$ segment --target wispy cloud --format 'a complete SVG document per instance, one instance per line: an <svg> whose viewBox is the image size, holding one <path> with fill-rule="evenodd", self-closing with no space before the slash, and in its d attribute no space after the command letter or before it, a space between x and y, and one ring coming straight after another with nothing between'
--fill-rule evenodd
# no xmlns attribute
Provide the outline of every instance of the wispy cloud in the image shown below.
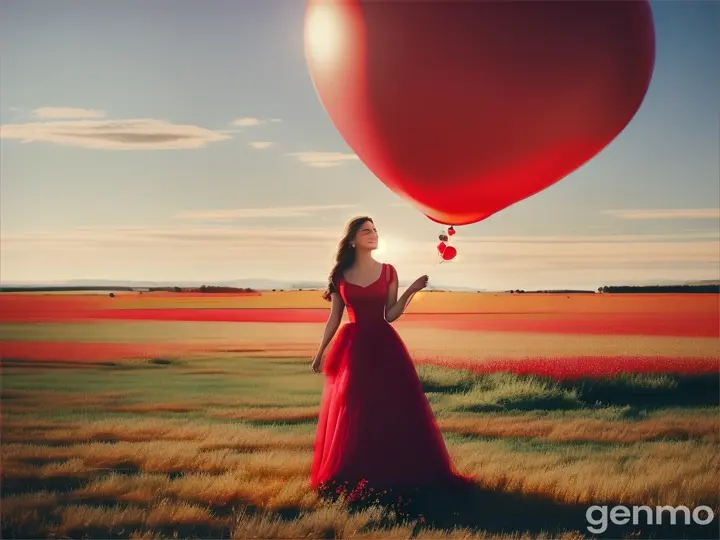
<svg viewBox="0 0 720 540"><path fill-rule="evenodd" d="M185 248L215 245L223 248L277 245L284 246L321 243L327 245L338 240L338 228L305 227L301 228L273 227L229 227L209 226L203 227L174 225L154 227L80 227L62 231L29 232L5 234L1 235L3 251L17 249L35 249L41 246L49 248L115 246L141 247L153 246L157 248Z"/></svg>
<svg viewBox="0 0 720 540"><path fill-rule="evenodd" d="M300 275L321 279L327 275L342 230L338 227L266 227L235 225L201 225L181 223L166 226L86 228L0 234L2 275L5 280L38 280L101 277L132 279L175 279L181 276L205 279L236 276L269 276L294 280ZM439 267L434 263L434 242L386 236L388 251L384 256L397 267L402 279L412 279L415 273L428 272L439 282L459 284L470 283L485 287L525 287L525 283L549 282L562 286L572 283L595 283L595 288L609 280L708 279L716 275L720 267L717 237L679 242L650 241L640 235L632 241L576 243L576 237L525 237L522 243L507 241L516 237L496 238L489 242L474 242L468 237L457 238L457 260ZM229 211L231 216L249 213L246 209ZM216 216L219 211L207 211Z"/></svg>
<svg viewBox="0 0 720 540"><path fill-rule="evenodd" d="M20 140L24 143L37 142L47 142L60 145L107 150L165 150L192 149L204 147L211 143L226 140L232 138L226 134L193 125L174 124L166 121L154 119L135 119L109 120L78 120L35 122L22 124L0 125L0 138Z"/></svg>
<svg viewBox="0 0 720 540"><path fill-rule="evenodd" d="M245 117L234 120L232 123L233 125L241 127L251 127L260 125L264 123L264 121L257 118L251 117Z"/></svg>
<svg viewBox="0 0 720 540"><path fill-rule="evenodd" d="M343 204L337 205L294 206L282 207L252 208L226 209L221 209L190 211L180 213L175 216L179 219L192 220L215 221L227 222L239 219L256 218L281 218L304 217L312 216L335 210L352 208L357 205Z"/></svg>
<svg viewBox="0 0 720 540"><path fill-rule="evenodd" d="M42 107L33 110L32 114L35 118L43 120L54 119L93 119L104 118L106 115L105 111L92 109L64 107Z"/></svg>
<svg viewBox="0 0 720 540"><path fill-rule="evenodd" d="M682 219L720 219L720 209L716 208L706 208L704 209L636 209L606 210L602 211L603 214L612 215L620 219L631 220L659 220Z"/></svg>
<svg viewBox="0 0 720 540"><path fill-rule="evenodd" d="M234 125L240 127L253 127L268 123L278 123L282 121L280 118L272 118L267 120L254 117L244 117L236 119L231 123Z"/></svg>
<svg viewBox="0 0 720 540"><path fill-rule="evenodd" d="M703 262L720 264L717 236L711 241L700 239L668 243L649 240L639 234L635 239L622 242L600 241L577 246L573 236L569 241L565 237L497 237L486 243L472 241L472 237L460 239L455 243L462 257L462 265L467 269L495 267L498 263L514 262L532 268L567 264L629 266L662 262ZM32 250L57 248L81 244L93 247L100 245L168 245L190 247L212 243L237 246L241 243L250 246L264 245L268 242L297 246L308 243L334 246L343 233L340 227L327 227L200 226L177 224L157 227L130 226L122 227L80 227L72 229L9 233L0 235L2 251L19 249ZM186 219L234 219L250 217L292 217L312 215L322 211L344 208L353 205L326 205L301 207L213 210L186 212L177 216ZM434 242L393 238L389 250L395 250L398 256L423 256L433 253ZM524 238L521 243L511 241L519 238Z"/></svg>
<svg viewBox="0 0 720 540"><path fill-rule="evenodd" d="M652 243L659 242L668 243L685 242L697 240L707 240L716 239L720 242L720 231L704 229L685 233L651 234L626 234L604 235L566 235L542 236L460 236L459 241L463 243L479 244L488 243L517 244L579 244L602 243Z"/></svg>
<svg viewBox="0 0 720 540"><path fill-rule="evenodd" d="M312 152L296 152L288 154L307 166L322 168L333 167L339 166L349 161L354 161L359 159L354 153L326 152Z"/></svg>
<svg viewBox="0 0 720 540"><path fill-rule="evenodd" d="M260 150L267 149L274 145L274 143L269 141L253 141L249 143L250 148L251 147Z"/></svg>

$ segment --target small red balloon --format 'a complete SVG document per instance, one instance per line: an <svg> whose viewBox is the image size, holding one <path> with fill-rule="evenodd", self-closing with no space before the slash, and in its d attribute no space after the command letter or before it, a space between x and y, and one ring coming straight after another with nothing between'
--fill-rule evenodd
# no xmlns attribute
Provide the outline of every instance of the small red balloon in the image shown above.
<svg viewBox="0 0 720 540"><path fill-rule="evenodd" d="M442 257L443 259L448 261L453 259L457 255L457 251L455 247L451 246L447 246L443 252L442 253Z"/></svg>
<svg viewBox="0 0 720 540"><path fill-rule="evenodd" d="M443 254L446 249L447 249L447 246L445 242L440 242L437 246L437 248L440 254Z"/></svg>
<svg viewBox="0 0 720 540"><path fill-rule="evenodd" d="M453 236L455 234L455 230L451 225L448 229L448 234L449 236Z"/></svg>

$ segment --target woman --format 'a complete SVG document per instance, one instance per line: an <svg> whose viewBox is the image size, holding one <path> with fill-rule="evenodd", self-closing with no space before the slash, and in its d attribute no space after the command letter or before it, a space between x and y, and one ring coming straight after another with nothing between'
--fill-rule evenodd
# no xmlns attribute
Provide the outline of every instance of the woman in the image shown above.
<svg viewBox="0 0 720 540"><path fill-rule="evenodd" d="M312 370L326 375L317 430L311 476L311 487L322 490L357 489L389 490L433 486L458 479L439 429L406 346L390 323L402 315L413 295L427 286L428 276L424 275L415 280L398 300L398 279L394 266L373 260L372 251L378 247L378 234L372 219L363 215L350 220L338 247L335 265L330 274L324 298L333 304L320 347L311 365ZM323 353L339 328L345 307L347 307L350 321L341 328L324 362Z"/></svg>

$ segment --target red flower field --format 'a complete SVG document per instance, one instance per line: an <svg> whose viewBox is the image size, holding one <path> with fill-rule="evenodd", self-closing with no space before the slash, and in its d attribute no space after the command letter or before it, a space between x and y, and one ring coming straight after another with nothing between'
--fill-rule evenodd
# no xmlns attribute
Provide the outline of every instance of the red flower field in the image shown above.
<svg viewBox="0 0 720 540"><path fill-rule="evenodd" d="M133 358L154 358L212 351L259 352L286 354L309 354L329 314L328 304L317 302L317 291L245 295L146 293L119 293L116 297L94 294L8 294L0 296L0 323L31 326L35 323L105 324L124 321L221 323L310 324L318 330L292 344L283 332L271 331L272 341L259 339L250 346L229 349L220 343L196 342L181 332L171 340L131 341L118 340L72 341L36 335L31 339L18 339L6 330L0 341L0 356L5 359L71 362L107 362ZM584 295L577 299L558 295L528 295L523 298L480 294L470 298L436 293L404 315L396 325L399 329L427 329L441 337L444 331L458 331L473 335L490 332L507 333L509 339L530 334L560 336L635 336L643 340L665 337L707 339L720 338L717 295L632 295ZM581 355L539 356L529 349L525 358L507 357L502 354L485 353L481 359L473 358L474 351L441 359L441 355L413 350L417 362L482 372L505 371L520 374L530 373L558 378L611 375L622 372L651 373L708 373L720 371L720 344L718 340L717 356L678 355L669 351L667 355L615 354L600 356L591 349ZM451 311L453 304L460 307L457 312Z"/></svg>

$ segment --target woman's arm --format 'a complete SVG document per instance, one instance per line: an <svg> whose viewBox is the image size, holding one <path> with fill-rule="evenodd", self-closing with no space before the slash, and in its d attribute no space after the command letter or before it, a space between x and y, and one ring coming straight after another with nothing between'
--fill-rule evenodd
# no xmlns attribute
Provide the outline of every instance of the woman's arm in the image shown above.
<svg viewBox="0 0 720 540"><path fill-rule="evenodd" d="M398 298L398 277L393 267L392 278L388 290L385 313L385 317L388 322L392 322L398 319L404 312L416 292L418 292L417 285L417 281L410 285L406 291Z"/></svg>
<svg viewBox="0 0 720 540"><path fill-rule="evenodd" d="M321 358L326 348L339 328L343 315L345 307L345 304L341 296L338 292L333 292L331 295L332 302L330 315L327 321L324 333L316 358Z"/></svg>

